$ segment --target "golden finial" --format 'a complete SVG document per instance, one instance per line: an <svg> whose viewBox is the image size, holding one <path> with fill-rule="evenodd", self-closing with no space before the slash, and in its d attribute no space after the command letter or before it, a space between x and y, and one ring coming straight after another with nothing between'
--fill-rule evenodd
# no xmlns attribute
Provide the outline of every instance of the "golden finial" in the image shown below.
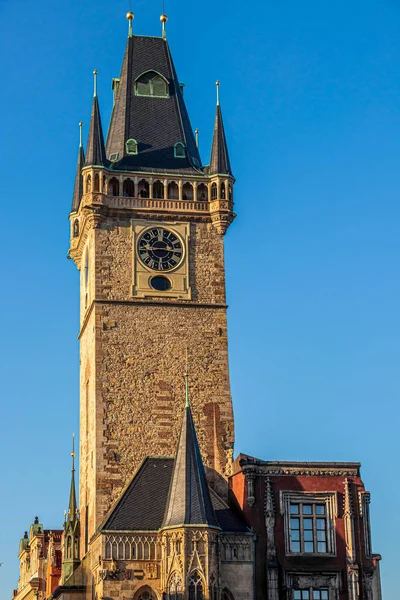
<svg viewBox="0 0 400 600"><path fill-rule="evenodd" d="M97 79L98 71L96 70L93 71L94 81L94 96L97 96Z"/></svg>
<svg viewBox="0 0 400 600"><path fill-rule="evenodd" d="M196 138L196 146L198 149L199 145L199 129L197 129L195 130Z"/></svg>
<svg viewBox="0 0 400 600"><path fill-rule="evenodd" d="M221 104L220 103L220 97L219 90L220 82L218 79L216 82L217 98L217 105Z"/></svg>
<svg viewBox="0 0 400 600"><path fill-rule="evenodd" d="M162 35L163 39L166 39L166 24L168 20L168 18L166 14L164 13L160 16L160 20L162 24Z"/></svg>
<svg viewBox="0 0 400 600"><path fill-rule="evenodd" d="M132 29L132 22L134 18L134 15L132 11L129 11L126 15L127 20L129 21L128 36L128 37L132 37L133 34Z"/></svg>

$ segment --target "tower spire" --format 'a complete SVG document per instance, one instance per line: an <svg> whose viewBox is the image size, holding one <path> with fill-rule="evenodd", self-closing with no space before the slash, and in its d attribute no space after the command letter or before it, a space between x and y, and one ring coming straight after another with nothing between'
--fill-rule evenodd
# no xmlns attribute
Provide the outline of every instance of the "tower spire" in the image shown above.
<svg viewBox="0 0 400 600"><path fill-rule="evenodd" d="M97 76L98 72L94 69L93 73L94 77L94 94L92 106L91 118L88 139L85 166L106 166L106 154L102 127L97 92Z"/></svg>
<svg viewBox="0 0 400 600"><path fill-rule="evenodd" d="M74 450L74 433L72 436L72 450L71 455L72 459L71 476L71 481L70 494L68 514L68 520L72 522L75 518L77 507L76 501L75 478L75 470L74 461L76 454Z"/></svg>
<svg viewBox="0 0 400 600"><path fill-rule="evenodd" d="M74 212L78 210L81 199L83 192L83 183L82 170L85 164L85 155L82 142L82 130L83 124L81 121L79 124L79 142L78 159L77 163L75 181L71 211Z"/></svg>
<svg viewBox="0 0 400 600"><path fill-rule="evenodd" d="M216 116L215 120L210 163L210 175L228 175L232 176L228 150L226 140L220 104L220 81L216 82L217 97Z"/></svg>

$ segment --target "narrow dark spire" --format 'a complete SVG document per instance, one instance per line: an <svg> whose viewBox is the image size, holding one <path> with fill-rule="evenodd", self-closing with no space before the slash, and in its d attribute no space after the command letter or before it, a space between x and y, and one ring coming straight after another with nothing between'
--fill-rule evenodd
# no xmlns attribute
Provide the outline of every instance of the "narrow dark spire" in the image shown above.
<svg viewBox="0 0 400 600"><path fill-rule="evenodd" d="M74 521L76 517L77 504L76 503L75 477L74 461L76 454L74 450L74 435L73 433L72 442L72 450L71 455L72 459L71 478L70 497L69 502L68 517L68 521Z"/></svg>
<svg viewBox="0 0 400 600"><path fill-rule="evenodd" d="M85 156L83 147L82 142L82 129L83 123L81 122L79 123L80 131L80 143L79 148L74 189L72 204L72 212L77 211L79 207L83 192L83 183L82 170L85 164Z"/></svg>
<svg viewBox="0 0 400 600"><path fill-rule="evenodd" d="M94 77L94 93L90 125L87 147L85 166L106 166L106 156L104 140L97 94L97 71L93 71Z"/></svg>
<svg viewBox="0 0 400 600"><path fill-rule="evenodd" d="M211 501L208 485L197 439L188 397L188 391L186 391L186 405L177 449L164 519L163 527L187 525L206 525L210 527L219 527ZM188 377L186 374L186 386L187 390Z"/></svg>
<svg viewBox="0 0 400 600"><path fill-rule="evenodd" d="M217 174L230 175L232 176L228 150L226 140L220 104L219 91L219 81L216 82L217 90L217 104L213 138L210 165L210 174L213 175Z"/></svg>

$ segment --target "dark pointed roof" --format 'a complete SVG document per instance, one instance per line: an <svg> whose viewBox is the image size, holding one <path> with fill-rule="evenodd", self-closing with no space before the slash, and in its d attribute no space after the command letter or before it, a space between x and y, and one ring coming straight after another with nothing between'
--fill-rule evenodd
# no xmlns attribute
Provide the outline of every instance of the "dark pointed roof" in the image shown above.
<svg viewBox="0 0 400 600"><path fill-rule="evenodd" d="M156 531L162 528L174 466L174 457L146 457L142 464L100 527L100 531ZM211 490L211 499L218 524L223 531L233 533L248 533L249 529L239 517L215 492Z"/></svg>
<svg viewBox="0 0 400 600"><path fill-rule="evenodd" d="M213 527L219 527L211 500L203 463L198 443L190 407L187 403L182 424L169 492L167 505L163 523L163 527L186 525L205 525Z"/></svg>
<svg viewBox="0 0 400 600"><path fill-rule="evenodd" d="M223 174L232 175L229 157L223 122L221 109L219 103L217 105L212 147L209 172L211 175L216 174Z"/></svg>
<svg viewBox="0 0 400 600"><path fill-rule="evenodd" d="M192 171L198 173L201 163L193 132L167 41L158 37L133 36L128 38L107 139L107 157L117 153L120 159L112 165L113 170L151 170L188 172ZM156 72L167 80L169 89L168 97L139 96L135 94L135 81L141 75L150 71ZM138 155L127 155L125 143L129 138L138 142ZM186 148L186 158L174 158L174 145L178 142L183 142Z"/></svg>
<svg viewBox="0 0 400 600"><path fill-rule="evenodd" d="M79 149L74 189L72 204L72 212L77 211L79 207L83 192L83 184L82 169L85 164L85 156L84 151L82 146L80 145Z"/></svg>
<svg viewBox="0 0 400 600"><path fill-rule="evenodd" d="M85 166L106 166L107 162L100 113L97 95L95 95L93 99L91 118L88 139L86 155Z"/></svg>

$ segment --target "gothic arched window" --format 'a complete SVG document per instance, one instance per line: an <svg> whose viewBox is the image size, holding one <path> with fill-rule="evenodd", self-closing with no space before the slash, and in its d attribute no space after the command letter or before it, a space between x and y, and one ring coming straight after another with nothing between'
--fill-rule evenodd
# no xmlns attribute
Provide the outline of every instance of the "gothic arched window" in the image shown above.
<svg viewBox="0 0 400 600"><path fill-rule="evenodd" d="M90 193L91 191L91 176L90 173L87 177L86 182L86 193Z"/></svg>
<svg viewBox="0 0 400 600"><path fill-rule="evenodd" d="M97 172L94 177L94 192L99 192L100 190L100 180L99 175Z"/></svg>
<svg viewBox="0 0 400 600"><path fill-rule="evenodd" d="M156 600L156 596L152 589L151 588L147 586L142 586L144 587L140 588L134 597L134 600Z"/></svg>
<svg viewBox="0 0 400 600"><path fill-rule="evenodd" d="M171 577L168 589L168 600L182 600L182 582L178 574L175 572Z"/></svg>
<svg viewBox="0 0 400 600"><path fill-rule="evenodd" d="M225 187L225 183L223 182L222 181L220 189L220 193L221 199L225 199L226 195Z"/></svg>
<svg viewBox="0 0 400 600"><path fill-rule="evenodd" d="M68 536L67 539L66 556L67 560L68 559L72 558L72 540L71 536Z"/></svg>
<svg viewBox="0 0 400 600"><path fill-rule="evenodd" d="M126 143L126 153L132 155L137 155L138 153L138 145L136 140L134 139L128 139Z"/></svg>
<svg viewBox="0 0 400 600"><path fill-rule="evenodd" d="M168 199L179 199L179 188L176 182L172 182L168 184Z"/></svg>
<svg viewBox="0 0 400 600"><path fill-rule="evenodd" d="M189 600L203 600L204 595L203 592L203 583L201 578L198 572L194 571L191 575L189 579Z"/></svg>
<svg viewBox="0 0 400 600"><path fill-rule="evenodd" d="M136 79L135 84L135 94L139 96L166 97L168 97L168 84L167 80L158 73L152 71L148 71Z"/></svg>
<svg viewBox="0 0 400 600"><path fill-rule="evenodd" d="M182 190L182 199L185 200L193 200L193 185L188 182L184 184Z"/></svg>
<svg viewBox="0 0 400 600"><path fill-rule="evenodd" d="M78 237L79 235L79 221L77 218L74 222L73 233L73 237Z"/></svg>
<svg viewBox="0 0 400 600"><path fill-rule="evenodd" d="M164 198L164 185L161 181L157 180L153 185L153 198L160 198L160 199Z"/></svg>
<svg viewBox="0 0 400 600"><path fill-rule="evenodd" d="M217 199L218 193L217 186L218 185L214 182L211 187L211 200L213 200Z"/></svg>
<svg viewBox="0 0 400 600"><path fill-rule="evenodd" d="M222 592L222 597L221 595L222 600L234 600L234 597L232 593L226 588L224 588Z"/></svg>
<svg viewBox="0 0 400 600"><path fill-rule="evenodd" d="M174 157L179 158L185 158L186 156L185 145L181 142L177 142L174 146Z"/></svg>

